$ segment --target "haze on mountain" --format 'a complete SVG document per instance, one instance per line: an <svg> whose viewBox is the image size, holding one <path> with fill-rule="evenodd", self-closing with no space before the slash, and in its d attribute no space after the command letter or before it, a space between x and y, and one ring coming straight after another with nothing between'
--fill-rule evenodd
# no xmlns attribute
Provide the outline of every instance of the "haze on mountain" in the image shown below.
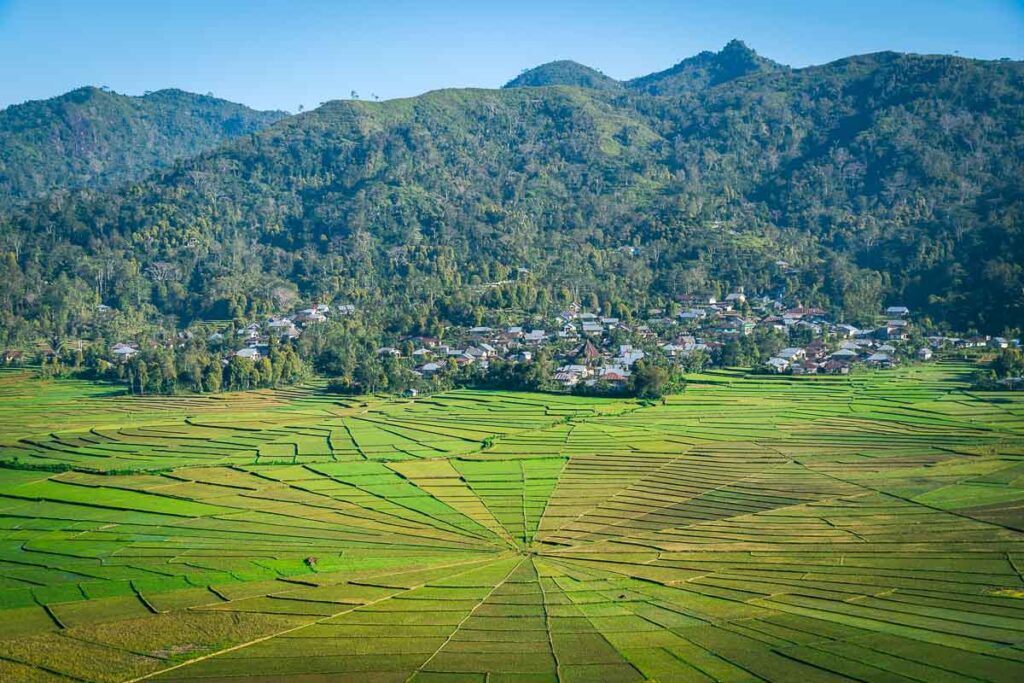
<svg viewBox="0 0 1024 683"><path fill-rule="evenodd" d="M274 111L260 112L233 102L174 89L159 90L140 97L127 96L96 87L83 87L54 98L10 106L0 112L0 205L22 202L56 189L111 189L128 181L137 180L176 161L210 150L230 139L260 130L286 116L286 112Z"/></svg>
<svg viewBox="0 0 1024 683"><path fill-rule="evenodd" d="M885 303L898 303L958 330L1004 331L1024 328L1024 63L888 52L858 56L800 70L781 67L734 41L717 53L702 53L660 73L620 83L568 61L525 72L502 89L443 90L389 102L336 101L239 138L110 193L44 199L0 221L0 246L10 253L0 274L9 285L0 302L0 322L9 343L39 335L81 335L94 328L96 303L131 311L138 320L240 319L279 312L285 301L339 301L361 305L368 336L439 332L448 324L479 324L509 314L548 314L579 296L609 312L665 306L683 292L724 292L743 285L749 293L783 293L808 305L827 305L849 322L870 324Z"/></svg>

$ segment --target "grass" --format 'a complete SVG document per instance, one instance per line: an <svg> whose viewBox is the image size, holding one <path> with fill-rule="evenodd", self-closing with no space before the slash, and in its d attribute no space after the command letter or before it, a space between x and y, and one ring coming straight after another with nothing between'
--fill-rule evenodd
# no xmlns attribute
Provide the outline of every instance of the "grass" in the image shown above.
<svg viewBox="0 0 1024 683"><path fill-rule="evenodd" d="M1024 397L969 391L967 366L943 363L839 378L774 378L721 370L693 377L685 394L654 402L460 390L419 400L339 399L310 388L207 396L129 398L106 386L74 381L41 381L23 372L0 371L0 678L7 680L278 680L483 681L1022 680L1024 669Z"/></svg>

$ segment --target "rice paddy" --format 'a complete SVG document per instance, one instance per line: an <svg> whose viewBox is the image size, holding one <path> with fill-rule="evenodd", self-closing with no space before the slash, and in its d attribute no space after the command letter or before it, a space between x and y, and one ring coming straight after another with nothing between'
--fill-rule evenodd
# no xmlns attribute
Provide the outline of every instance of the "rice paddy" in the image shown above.
<svg viewBox="0 0 1024 683"><path fill-rule="evenodd" d="M552 395L459 391L413 400L338 398L311 388L206 396L129 398L103 385L68 380L43 382L21 372L0 373L0 681L382 682L711 681L1024 681L1024 395L969 391L969 366L941 363L844 377L767 377L722 370L692 377L686 392L655 403Z"/></svg>

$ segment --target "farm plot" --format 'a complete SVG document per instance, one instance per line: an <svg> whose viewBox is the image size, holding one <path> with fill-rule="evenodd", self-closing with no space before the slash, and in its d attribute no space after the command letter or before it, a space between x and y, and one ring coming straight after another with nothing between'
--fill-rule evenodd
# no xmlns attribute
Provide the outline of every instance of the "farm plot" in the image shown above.
<svg viewBox="0 0 1024 683"><path fill-rule="evenodd" d="M130 398L86 382L41 382L24 373L0 372L0 678L5 681L407 681L1016 681L1024 679L1024 398L968 391L965 366L940 364L838 378L776 378L720 370L693 377L685 393L654 404L550 395L460 391L415 400L337 399L313 387L212 396Z"/></svg>

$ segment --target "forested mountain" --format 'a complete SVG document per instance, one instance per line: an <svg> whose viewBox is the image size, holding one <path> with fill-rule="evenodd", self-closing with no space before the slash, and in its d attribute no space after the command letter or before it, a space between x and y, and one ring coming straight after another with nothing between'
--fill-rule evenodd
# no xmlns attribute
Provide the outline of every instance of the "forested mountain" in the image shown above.
<svg viewBox="0 0 1024 683"><path fill-rule="evenodd" d="M0 207L34 198L54 189L90 188L103 190L113 188L127 181L137 180L177 160L209 150L230 139L260 130L285 116L284 112L260 112L232 102L177 90L161 90L136 98L93 87L84 87L54 98L11 106L0 112Z"/></svg>
<svg viewBox="0 0 1024 683"><path fill-rule="evenodd" d="M562 60L547 63L525 71L504 86L506 88L554 86L560 85L581 87L591 89L614 91L619 91L623 89L622 83L592 68L570 60Z"/></svg>
<svg viewBox="0 0 1024 683"><path fill-rule="evenodd" d="M759 68L723 81L651 95L650 88L517 87L498 90L447 90L388 102L334 101L113 192L51 196L1 223L0 326L12 344L42 333L54 338L87 332L100 301L143 319L183 324L197 318L241 318L280 311L298 300L360 303L381 330L431 333L448 322L469 323L554 310L575 298L608 311L642 310L685 293L745 286L748 292L785 292L809 305L829 304L852 322L869 322L883 303L901 303L959 330L1021 329L1024 313L1024 64L881 52L805 69Z"/></svg>
<svg viewBox="0 0 1024 683"><path fill-rule="evenodd" d="M739 40L732 40L718 54L706 50L695 56L684 60L666 70L627 81L626 87L653 95L679 95L700 91L750 74L767 73L785 70L785 67L759 55Z"/></svg>

